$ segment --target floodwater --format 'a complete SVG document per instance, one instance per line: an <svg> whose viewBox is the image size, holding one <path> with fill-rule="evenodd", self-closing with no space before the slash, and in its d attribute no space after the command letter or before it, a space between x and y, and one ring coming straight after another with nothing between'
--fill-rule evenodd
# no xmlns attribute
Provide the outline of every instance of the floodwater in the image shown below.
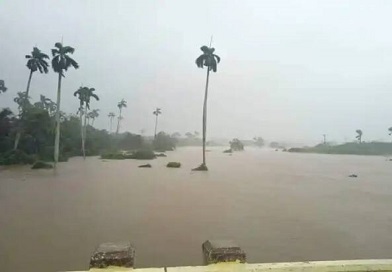
<svg viewBox="0 0 392 272"><path fill-rule="evenodd" d="M296 154L255 149L251 149L230 156L222 153L222 149L213 149L207 155L210 172L191 172L190 169L200 163L201 153L200 148L182 148L168 153L169 157L152 160L153 169L136 168L144 162L131 160L117 161L102 161L96 157L87 159L75 158L66 163L61 163L56 174L51 170L31 170L27 167L6 168L0 169L0 271L58 271L87 269L90 255L99 243L111 241L131 241L136 248L136 267L202 265L201 244L207 239L233 239L246 251L249 262L265 262L374 258L392 258L392 163L381 157L305 154ZM184 166L180 169L166 169L165 164L169 161L180 161ZM346 177L353 173L358 174L358 178Z"/></svg>

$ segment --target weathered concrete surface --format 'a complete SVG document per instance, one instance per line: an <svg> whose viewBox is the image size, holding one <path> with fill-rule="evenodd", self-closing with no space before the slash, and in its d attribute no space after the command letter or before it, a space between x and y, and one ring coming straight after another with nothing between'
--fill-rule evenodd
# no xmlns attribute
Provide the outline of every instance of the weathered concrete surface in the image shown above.
<svg viewBox="0 0 392 272"><path fill-rule="evenodd" d="M121 242L117 243L104 243L100 245L96 250L92 256L90 260L90 268L105 268L109 266L112 266L129 268L134 266L135 250L130 242Z"/></svg>
<svg viewBox="0 0 392 272"><path fill-rule="evenodd" d="M244 264L232 262L213 264L206 266L182 267L152 268L135 269L129 268L113 267L113 266L102 269L92 268L89 272L131 272L129 271L138 272L362 272L369 271L388 272L392 271L392 259L381 259L379 260L363 260L329 261L307 262L275 263L253 264ZM81 272L86 272L88 271L78 271Z"/></svg>
<svg viewBox="0 0 392 272"><path fill-rule="evenodd" d="M280 263L251 264L231 263L226 263L212 264L207 266L191 267L179 267L167 268L167 272L268 272L342 272L351 272L374 271L383 272L392 271L392 260L361 260L339 261L304 262Z"/></svg>
<svg viewBox="0 0 392 272"><path fill-rule="evenodd" d="M233 241L229 240L208 240L203 243L202 247L204 258L205 263L208 264L224 262L231 262L238 261L242 263L246 262L246 255L244 251Z"/></svg>

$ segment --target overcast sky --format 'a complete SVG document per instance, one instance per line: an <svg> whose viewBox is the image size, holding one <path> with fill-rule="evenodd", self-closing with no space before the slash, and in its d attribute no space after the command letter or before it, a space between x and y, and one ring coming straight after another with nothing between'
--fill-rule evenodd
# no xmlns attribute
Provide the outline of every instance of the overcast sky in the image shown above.
<svg viewBox="0 0 392 272"><path fill-rule="evenodd" d="M64 44L76 47L74 58L80 63L80 69L69 71L63 81L62 96L62 110L75 114L79 103L72 93L82 84L96 89L101 101L92 103L91 107L102 110L95 126L108 129L107 114L111 111L118 113L117 102L123 98L129 103L124 112L123 129L139 133L142 128L149 134L153 134L154 122L153 110L156 106L162 108L159 129L170 132L201 131L202 106L206 71L197 68L194 61L201 53L200 46L208 43L213 33L213 46L222 59L217 72L211 75L208 107L208 133L210 137L241 138L263 137L269 140L287 140L312 143L320 141L325 132L329 140L341 141L354 139L356 129L363 129L365 140L388 139L387 129L392 126L392 1L360 0L256 1L170 1L158 0L154 1L42 0L0 0L0 78L5 80L9 92L0 95L0 107L16 108L12 100L16 92L25 90L29 72L25 65L24 54L29 54L35 45L48 54L55 43L64 38ZM30 91L33 100L37 100L41 94L56 100L57 75L51 71L46 75L34 74Z"/></svg>

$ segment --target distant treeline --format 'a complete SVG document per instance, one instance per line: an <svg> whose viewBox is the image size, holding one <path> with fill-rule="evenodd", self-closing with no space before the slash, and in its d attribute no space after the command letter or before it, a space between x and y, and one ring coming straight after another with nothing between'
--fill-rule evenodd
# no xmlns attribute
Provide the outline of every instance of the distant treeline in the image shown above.
<svg viewBox="0 0 392 272"><path fill-rule="evenodd" d="M293 148L289 149L288 152L310 153L333 154L342 154L365 155L392 155L392 143L380 142L364 142L360 143L352 142L350 143L346 143L338 145L320 144L313 147Z"/></svg>

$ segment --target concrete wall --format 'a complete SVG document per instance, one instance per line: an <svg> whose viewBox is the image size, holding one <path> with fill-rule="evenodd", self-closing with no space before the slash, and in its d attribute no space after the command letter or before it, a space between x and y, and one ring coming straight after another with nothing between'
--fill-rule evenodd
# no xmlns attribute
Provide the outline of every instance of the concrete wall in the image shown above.
<svg viewBox="0 0 392 272"><path fill-rule="evenodd" d="M135 269L131 268L109 267L101 269L99 268L93 268L88 272L124 272L128 271L137 272L268 272L315 272L341 272L354 271L358 272L363 271L392 271L392 259L386 260L360 260L338 261L303 262L283 263L246 264L236 263L225 263L213 264L205 266L183 267L151 268L141 268ZM85 271L78 271L81 272L87 272Z"/></svg>

